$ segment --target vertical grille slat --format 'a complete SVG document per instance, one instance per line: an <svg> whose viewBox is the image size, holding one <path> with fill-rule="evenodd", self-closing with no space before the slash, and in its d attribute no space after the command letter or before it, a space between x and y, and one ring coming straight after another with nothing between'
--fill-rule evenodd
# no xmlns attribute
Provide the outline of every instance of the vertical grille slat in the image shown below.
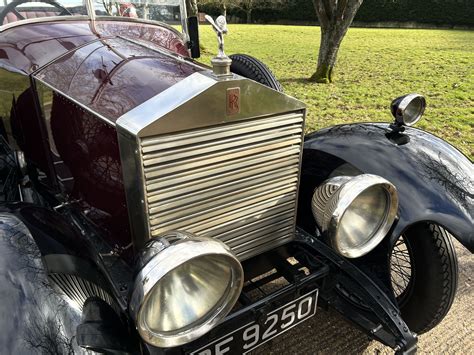
<svg viewBox="0 0 474 355"><path fill-rule="evenodd" d="M149 219L150 235L155 236L166 231L179 229L222 240L230 246L241 260L271 249L277 245L291 240L294 235L296 205L303 134L304 113L297 112L242 121L180 133L154 136L143 138L139 141L142 156L145 198Z"/></svg>

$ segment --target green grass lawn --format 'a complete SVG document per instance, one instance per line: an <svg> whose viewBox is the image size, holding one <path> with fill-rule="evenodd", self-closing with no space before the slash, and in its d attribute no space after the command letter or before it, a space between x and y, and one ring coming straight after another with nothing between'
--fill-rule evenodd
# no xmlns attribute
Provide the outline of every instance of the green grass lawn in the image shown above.
<svg viewBox="0 0 474 355"><path fill-rule="evenodd" d="M257 57L268 65L283 85L285 92L305 102L309 110L306 128L308 132L335 124L366 121L392 121L388 106L392 99L403 94L414 92L422 94L426 97L428 105L424 118L416 125L449 141L472 159L474 155L474 31L385 29L350 29L341 47L336 70L335 83L327 85L310 83L306 80L315 71L320 35L319 27L262 25L230 25L226 41L226 54L243 53ZM205 49L201 60L208 65L211 57L217 52L216 37L209 26L201 26L201 40Z"/></svg>

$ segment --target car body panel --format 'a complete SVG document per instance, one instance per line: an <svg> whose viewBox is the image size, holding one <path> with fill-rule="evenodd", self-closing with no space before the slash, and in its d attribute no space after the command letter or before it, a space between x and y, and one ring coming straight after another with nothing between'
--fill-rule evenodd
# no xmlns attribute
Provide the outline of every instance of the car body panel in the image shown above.
<svg viewBox="0 0 474 355"><path fill-rule="evenodd" d="M170 27L135 22L98 20L93 23L87 21L69 20L20 25L3 31L0 46L0 78L4 78L0 84L0 104L3 128L10 144L22 150L27 159L47 175L52 185L58 185L61 190L72 198L84 200L92 220L104 229L104 234L111 244L124 247L130 244L130 234L115 123L116 119L151 98L156 96L188 76L205 68L187 61L187 52L180 34ZM40 131L48 135L45 141Z"/></svg>
<svg viewBox="0 0 474 355"><path fill-rule="evenodd" d="M407 127L404 133L397 136L393 134L388 124L351 124L337 126L314 132L306 137L303 156L302 179L302 188L307 196L300 196L300 220L304 218L303 206L309 205L314 187L325 179L340 165L348 163L361 172L379 175L392 182L398 190L400 204L399 209L399 220L392 232L392 238L396 238L412 224L423 221L435 222L445 227L464 245L472 252L474 248L474 170L472 162L455 148L443 140L419 129Z"/></svg>
<svg viewBox="0 0 474 355"><path fill-rule="evenodd" d="M109 120L113 123L120 116L154 96L160 93L195 72L203 69L195 65L185 62L177 57L135 43L125 38L114 37L100 40L81 47L56 60L43 69L35 73L35 77L63 95L76 101Z"/></svg>
<svg viewBox="0 0 474 355"><path fill-rule="evenodd" d="M67 194L73 199L84 201L83 208L88 211L88 216L98 227L102 228L104 238L112 245L124 247L131 243L130 230L125 194L117 133L116 128L89 111L83 109L78 105L45 85L38 83L37 90L45 124L49 135L48 139L52 158L55 162L53 174L57 179L63 192ZM32 137L36 136L34 132L29 132Z"/></svg>
<svg viewBox="0 0 474 355"><path fill-rule="evenodd" d="M187 57L188 52L179 33L172 28L144 23L130 22L125 20L117 21L97 21L92 24L90 21L70 19L66 21L53 21L19 25L0 32L3 38L0 44L0 68L12 68L29 74L42 67L59 57L81 46L94 41L110 37L122 36L141 41L149 46L163 49Z"/></svg>
<svg viewBox="0 0 474 355"><path fill-rule="evenodd" d="M0 312L3 320L0 324L0 344L2 344L2 352L11 354L55 353L60 354L87 353L77 346L75 338L77 326L81 323L81 312L79 308L71 305L65 295L51 286L48 276L48 272L43 263L43 255L35 240L26 226L18 217L4 211L0 213L1 226L0 235L0 281L2 285L0 292Z"/></svg>

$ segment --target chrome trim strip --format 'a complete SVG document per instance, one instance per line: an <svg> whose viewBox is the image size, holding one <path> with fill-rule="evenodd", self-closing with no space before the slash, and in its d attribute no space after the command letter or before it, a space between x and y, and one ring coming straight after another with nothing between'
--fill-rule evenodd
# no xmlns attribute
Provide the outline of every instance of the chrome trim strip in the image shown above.
<svg viewBox="0 0 474 355"><path fill-rule="evenodd" d="M185 0L181 0L180 3L180 12L182 29L183 31L182 36L186 43L189 42L189 32L187 22L188 15L187 13L187 9L186 5Z"/></svg>
<svg viewBox="0 0 474 355"><path fill-rule="evenodd" d="M131 230L130 230L135 251L141 250L149 239L149 233L148 204L145 196L145 188L143 182L144 181L142 156L139 152L139 142L136 136L130 134L117 125L117 133L122 167L123 181L126 194L126 200Z"/></svg>
<svg viewBox="0 0 474 355"><path fill-rule="evenodd" d="M96 16L95 12L95 8L93 2L93 0L86 0L86 7L88 15L91 21L94 22Z"/></svg>

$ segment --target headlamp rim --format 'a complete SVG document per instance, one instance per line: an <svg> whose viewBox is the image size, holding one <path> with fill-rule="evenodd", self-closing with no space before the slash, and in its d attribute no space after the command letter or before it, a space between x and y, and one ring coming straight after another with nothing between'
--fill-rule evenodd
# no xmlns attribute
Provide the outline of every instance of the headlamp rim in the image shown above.
<svg viewBox="0 0 474 355"><path fill-rule="evenodd" d="M416 93L412 93L405 96L401 98L401 99L396 106L394 113L396 122L401 125L410 127L414 125L423 117L426 107L426 101L425 97L421 95ZM413 121L409 122L405 121L406 110L408 107L415 99L421 99L421 112L417 115Z"/></svg>
<svg viewBox="0 0 474 355"><path fill-rule="evenodd" d="M396 218L398 211L398 195L396 187L387 180L379 176L370 174L363 174L354 177L350 180L341 186L335 195L341 196L329 220L327 232L332 247L340 254L349 258L356 258L364 255L372 250L387 234L391 228ZM380 226L370 239L359 248L355 250L348 250L341 247L337 237L341 223L345 213L358 196L368 189L377 185L382 186L386 195L389 209L385 211L384 218L380 223Z"/></svg>
<svg viewBox="0 0 474 355"><path fill-rule="evenodd" d="M227 245L216 239L196 237L188 233L182 233L189 238L165 248L149 260L136 275L132 294L129 305L131 314L137 329L142 339L153 346L162 347L172 347L186 344L208 332L232 309L240 294L243 284L243 267ZM197 328L186 329L185 331L176 330L175 334L168 332L155 332L148 328L142 319L141 311L151 295L154 288L160 280L184 263L194 259L206 256L207 255L221 256L229 260L229 266L231 270L230 285L222 296L220 302ZM186 241L195 243L191 249ZM181 232L171 232L173 236ZM166 234L160 238L166 239Z"/></svg>

